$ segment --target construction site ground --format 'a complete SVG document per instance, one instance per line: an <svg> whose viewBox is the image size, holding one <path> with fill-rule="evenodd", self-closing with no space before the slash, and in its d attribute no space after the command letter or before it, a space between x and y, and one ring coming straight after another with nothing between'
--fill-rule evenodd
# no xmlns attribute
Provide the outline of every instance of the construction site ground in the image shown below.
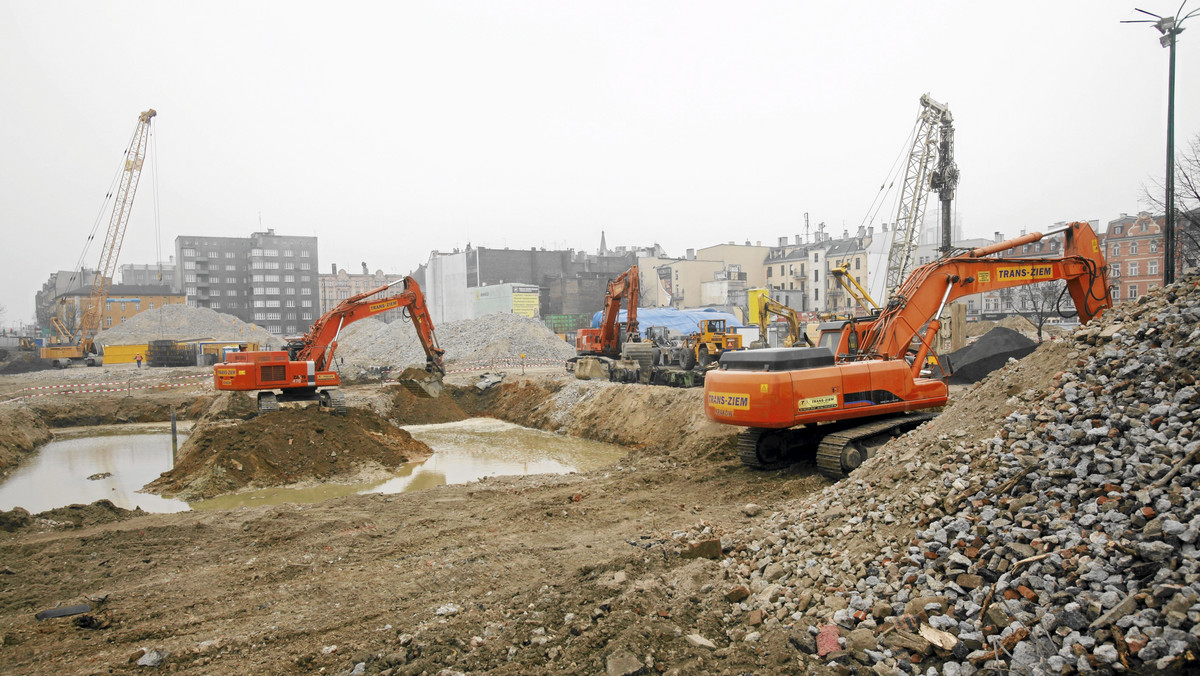
<svg viewBox="0 0 1200 676"><path fill-rule="evenodd" d="M772 547L767 518L822 499L832 484L807 464L776 473L744 469L734 454L736 429L711 423L703 416L702 391L581 381L550 369L520 375L510 370L502 384L482 392L472 386L476 374L455 374L441 400L417 400L397 388L363 385L347 388L349 404L405 425L484 415L554 432L624 445L630 452L617 464L582 474L497 478L397 495L359 495L320 503L172 514L141 514L98 504L28 517L14 509L0 518L0 662L9 673L211 673L442 674L473 673L835 673L804 646L807 626L833 615L843 587L818 588L804 601L795 624L783 613L739 610L739 590L760 545ZM1086 344L1057 339L971 388L956 388L944 415L898 441L904 455L869 462L849 480L853 486L879 486L878 495L903 502L914 454L936 472L953 464L952 450L991 438L1009 413L1055 388L1064 367L1082 362ZM131 390L124 399L83 393L0 406L7 466L62 426L160 419L173 408L199 420L214 408L215 395L198 390ZM888 542L914 539L918 524L906 518L861 537L846 490L824 528L823 556L847 558ZM94 606L88 615L36 621L39 610L85 603ZM70 375L4 376L0 391L14 392L41 379L58 382ZM986 459L975 458L971 469L987 473Z"/></svg>

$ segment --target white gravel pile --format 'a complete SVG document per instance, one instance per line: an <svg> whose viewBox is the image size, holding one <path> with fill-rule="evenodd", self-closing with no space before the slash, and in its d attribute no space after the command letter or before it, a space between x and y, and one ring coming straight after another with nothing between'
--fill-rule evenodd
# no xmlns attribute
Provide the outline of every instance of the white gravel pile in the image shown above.
<svg viewBox="0 0 1200 676"><path fill-rule="evenodd" d="M253 324L243 322L234 316L205 308L198 308L180 304L171 304L141 312L121 324L97 334L96 341L104 345L130 345L147 343L154 340L189 340L202 339L256 342L263 348L277 349L283 345L282 339Z"/></svg>
<svg viewBox="0 0 1200 676"><path fill-rule="evenodd" d="M575 355L574 348L556 335L539 320L512 314L492 314L479 318L443 324L435 327L435 335L441 348L446 351L445 360L447 364L493 359L518 358L524 353L527 360L548 360L565 359ZM337 356L344 359L346 367L373 368L401 368L424 365L425 356L410 320L400 320L388 324L369 318L345 327L340 337Z"/></svg>

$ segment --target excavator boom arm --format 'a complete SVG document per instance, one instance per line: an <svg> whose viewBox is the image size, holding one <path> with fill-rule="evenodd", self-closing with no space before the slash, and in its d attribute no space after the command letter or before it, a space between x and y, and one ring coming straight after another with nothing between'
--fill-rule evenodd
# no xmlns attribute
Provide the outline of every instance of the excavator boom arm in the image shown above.
<svg viewBox="0 0 1200 676"><path fill-rule="evenodd" d="M444 351L437 344L432 321L423 295L416 281L411 276L406 278L348 298L320 317L310 328L301 340L302 346L296 357L297 361L313 361L318 370L326 370L332 362L341 330L350 323L397 308L404 308L412 321L419 340L427 356L427 365L440 373L444 373L443 358ZM376 297L402 281L404 291L385 297Z"/></svg>
<svg viewBox="0 0 1200 676"><path fill-rule="evenodd" d="M605 349L615 351L618 343L618 319L622 298L627 300L627 331L632 334L638 331L637 310L639 291L639 268L635 265L609 283L605 303L600 335L600 345Z"/></svg>
<svg viewBox="0 0 1200 676"><path fill-rule="evenodd" d="M1049 234L1065 233L1063 256L1050 258L986 258L986 256L1040 240L1047 235L1036 233L974 250L965 255L940 259L914 270L888 304L881 316L866 332L863 353L886 358L897 358L904 355L913 337L923 325L937 317L945 303L967 295L1054 280L1065 280L1081 322L1085 323L1113 304L1108 288L1106 265L1098 238L1087 223L1077 222Z"/></svg>

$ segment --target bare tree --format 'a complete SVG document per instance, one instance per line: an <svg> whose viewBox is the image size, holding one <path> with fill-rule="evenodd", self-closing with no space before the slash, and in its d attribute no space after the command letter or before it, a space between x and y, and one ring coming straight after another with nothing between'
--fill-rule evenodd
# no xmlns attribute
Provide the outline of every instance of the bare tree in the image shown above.
<svg viewBox="0 0 1200 676"><path fill-rule="evenodd" d="M1001 302L1013 311L1029 320L1036 328L1038 342L1043 341L1043 328L1049 319L1069 314L1073 307L1070 296L1065 294L1066 282L1062 280L1055 280L1007 289L1001 292Z"/></svg>
<svg viewBox="0 0 1200 676"><path fill-rule="evenodd" d="M1178 243L1179 259L1185 272L1200 266L1200 131L1177 153L1175 168L1175 203L1177 218L1176 239ZM1151 180L1152 187L1143 187L1144 199L1158 212L1165 212L1165 188L1159 180Z"/></svg>

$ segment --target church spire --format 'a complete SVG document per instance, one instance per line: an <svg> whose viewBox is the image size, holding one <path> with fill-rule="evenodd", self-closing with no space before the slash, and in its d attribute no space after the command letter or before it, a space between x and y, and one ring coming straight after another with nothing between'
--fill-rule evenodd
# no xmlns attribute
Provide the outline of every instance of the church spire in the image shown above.
<svg viewBox="0 0 1200 676"><path fill-rule="evenodd" d="M600 246L599 253L600 256L606 255L607 251L604 231L602 229Z"/></svg>

